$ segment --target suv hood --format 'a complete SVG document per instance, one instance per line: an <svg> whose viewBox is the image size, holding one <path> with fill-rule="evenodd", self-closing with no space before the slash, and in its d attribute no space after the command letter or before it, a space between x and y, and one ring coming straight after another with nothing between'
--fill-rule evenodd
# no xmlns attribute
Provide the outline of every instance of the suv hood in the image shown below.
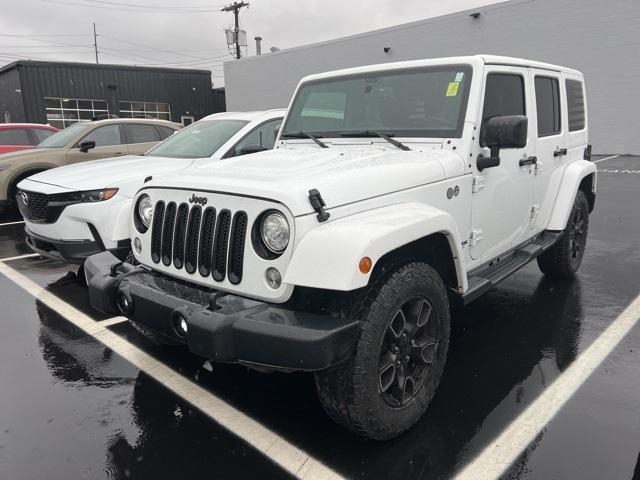
<svg viewBox="0 0 640 480"><path fill-rule="evenodd" d="M308 198L310 189L318 189L326 203L326 209L458 176L464 174L464 162L457 153L429 146L422 150L403 151L370 145L365 148L342 148L334 145L329 149L312 148L278 149L240 157L216 164L199 166L188 171L176 178L158 177L147 185L152 186L220 192L254 196L271 199L285 204L295 216L313 212Z"/></svg>
<svg viewBox="0 0 640 480"><path fill-rule="evenodd" d="M64 166L32 175L29 179L36 182L62 187L73 191L80 190L89 190L100 189L113 186L132 180L143 180L149 176L168 173L188 167L194 159L158 157L135 156L126 156L85 162Z"/></svg>
<svg viewBox="0 0 640 480"><path fill-rule="evenodd" d="M0 164L12 164L14 160L18 162L40 160L40 158L63 150L56 148L30 148L32 149L22 150L4 153L0 156Z"/></svg>

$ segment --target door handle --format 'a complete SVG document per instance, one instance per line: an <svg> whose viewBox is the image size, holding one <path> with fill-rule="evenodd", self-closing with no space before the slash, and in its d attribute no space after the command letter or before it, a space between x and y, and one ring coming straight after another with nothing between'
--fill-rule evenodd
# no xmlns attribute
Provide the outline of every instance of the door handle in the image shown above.
<svg viewBox="0 0 640 480"><path fill-rule="evenodd" d="M519 162L519 166L534 165L537 163L537 157L535 156L529 156L529 157L525 159L521 159Z"/></svg>
<svg viewBox="0 0 640 480"><path fill-rule="evenodd" d="M566 148L559 148L554 151L554 157L564 156L567 155L568 152Z"/></svg>

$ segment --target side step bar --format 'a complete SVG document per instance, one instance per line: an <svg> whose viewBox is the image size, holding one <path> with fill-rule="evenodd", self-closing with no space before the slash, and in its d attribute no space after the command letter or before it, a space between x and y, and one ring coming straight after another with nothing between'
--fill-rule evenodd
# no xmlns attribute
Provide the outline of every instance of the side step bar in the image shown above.
<svg viewBox="0 0 640 480"><path fill-rule="evenodd" d="M563 232L551 232L547 231L531 241L484 265L480 266L468 273L468 290L462 294L452 289L447 290L453 307L461 307L465 306L520 269L551 247L558 241Z"/></svg>

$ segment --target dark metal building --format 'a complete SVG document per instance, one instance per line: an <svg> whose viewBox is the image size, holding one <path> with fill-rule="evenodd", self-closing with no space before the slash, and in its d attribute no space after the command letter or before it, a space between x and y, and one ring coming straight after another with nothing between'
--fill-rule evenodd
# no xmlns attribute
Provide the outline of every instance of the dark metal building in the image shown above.
<svg viewBox="0 0 640 480"><path fill-rule="evenodd" d="M62 128L78 121L89 120L96 115L110 114L125 118L143 116L164 119L187 124L215 112L224 110L224 102L213 92L210 71L204 70L157 68L116 65L100 65L84 63L67 63L19 60L0 68L0 122L21 122L46 123Z"/></svg>

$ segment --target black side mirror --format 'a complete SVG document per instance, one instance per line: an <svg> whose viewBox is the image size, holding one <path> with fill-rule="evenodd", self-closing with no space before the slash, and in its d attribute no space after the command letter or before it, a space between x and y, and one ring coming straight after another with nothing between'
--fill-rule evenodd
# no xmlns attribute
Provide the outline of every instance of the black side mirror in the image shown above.
<svg viewBox="0 0 640 480"><path fill-rule="evenodd" d="M491 151L490 157L486 157L480 156L477 160L477 166L479 170L500 165L500 159L499 155L500 149L520 148L524 148L527 142L528 120L526 116L518 115L511 116L496 116L488 119L482 131L480 142L481 147L489 147Z"/></svg>
<svg viewBox="0 0 640 480"><path fill-rule="evenodd" d="M245 146L240 150L240 155L244 155L256 153L268 150L268 148L258 144L249 144Z"/></svg>
<svg viewBox="0 0 640 480"><path fill-rule="evenodd" d="M96 147L96 142L94 141L85 141L80 144L80 151L84 153L86 153L90 150Z"/></svg>

